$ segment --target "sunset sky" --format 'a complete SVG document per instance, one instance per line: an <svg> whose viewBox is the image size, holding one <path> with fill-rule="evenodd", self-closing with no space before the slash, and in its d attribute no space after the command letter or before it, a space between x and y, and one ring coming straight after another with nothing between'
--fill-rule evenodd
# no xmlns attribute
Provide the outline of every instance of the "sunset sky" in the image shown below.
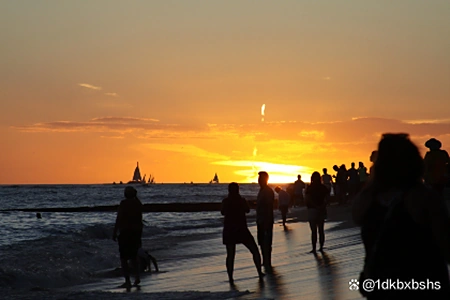
<svg viewBox="0 0 450 300"><path fill-rule="evenodd" d="M444 149L450 151L450 0L425 0L267 1L162 0L16 1L0 1L0 135L1 141L0 184L43 183L106 183L130 180L138 160L142 174L153 174L157 182L208 182L217 172L222 182L255 182L259 170L267 170L271 176L270 182L293 182L300 173L307 182L313 170L361 161L368 167L370 154L384 132L407 132L425 154L424 142L432 136L441 140Z"/></svg>

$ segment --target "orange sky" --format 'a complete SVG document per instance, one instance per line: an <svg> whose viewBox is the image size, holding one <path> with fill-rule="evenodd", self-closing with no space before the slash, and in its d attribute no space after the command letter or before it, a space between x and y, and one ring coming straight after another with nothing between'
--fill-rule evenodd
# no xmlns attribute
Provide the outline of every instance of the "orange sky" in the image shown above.
<svg viewBox="0 0 450 300"><path fill-rule="evenodd" d="M383 132L408 132L424 153L423 143L430 137L441 139L444 149L450 150L450 4L447 0L429 2L414 0L382 1L211 1L31 1L4 1L0 3L0 136L2 146L0 184L25 183L98 183L130 180L137 160L143 174L153 174L158 182L208 182L217 171L221 182L256 182L256 173L263 169L271 173L270 182L293 181L299 172L307 181L312 171L339 164L363 161L369 167L369 156ZM264 103L265 115L262 121L261 108Z"/></svg>

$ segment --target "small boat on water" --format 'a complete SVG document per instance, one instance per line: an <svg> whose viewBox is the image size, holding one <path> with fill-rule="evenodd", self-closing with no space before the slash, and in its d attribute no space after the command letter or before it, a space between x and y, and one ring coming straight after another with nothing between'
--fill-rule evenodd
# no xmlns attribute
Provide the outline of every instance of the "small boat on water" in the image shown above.
<svg viewBox="0 0 450 300"><path fill-rule="evenodd" d="M216 183L218 184L219 182L218 176L216 172L215 175L213 179L212 180L211 179L209 183L211 184Z"/></svg>
<svg viewBox="0 0 450 300"><path fill-rule="evenodd" d="M146 179L146 173L142 179L139 167L139 163L137 161L137 165L134 171L132 180L127 183L128 184L137 184L146 185L155 183L155 177L150 174L148 181Z"/></svg>

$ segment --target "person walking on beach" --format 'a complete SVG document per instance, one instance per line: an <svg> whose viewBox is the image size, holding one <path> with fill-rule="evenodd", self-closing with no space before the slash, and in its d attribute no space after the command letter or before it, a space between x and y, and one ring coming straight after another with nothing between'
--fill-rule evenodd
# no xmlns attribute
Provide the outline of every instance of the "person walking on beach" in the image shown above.
<svg viewBox="0 0 450 300"><path fill-rule="evenodd" d="M269 176L267 172L262 171L258 173L258 181L260 188L257 196L256 207L257 235L258 244L260 244L264 267L266 271L270 271L272 267L271 262L272 243L273 235L273 230L274 216L273 212L274 200L274 192L268 185Z"/></svg>
<svg viewBox="0 0 450 300"><path fill-rule="evenodd" d="M317 230L319 233L319 242L320 246L319 251L323 252L323 247L325 239L324 228L324 224L326 213L326 199L329 192L325 185L321 184L321 177L319 172L314 172L311 177L311 183L307 188L305 194L306 201L306 205L308 210L308 219L311 231L311 236L312 250L309 252L315 254L316 252L317 236Z"/></svg>
<svg viewBox="0 0 450 300"><path fill-rule="evenodd" d="M430 149L425 155L424 159L425 167L425 172L424 177L425 183L429 185L434 189L441 195L443 195L443 191L448 179L447 168L450 161L449 154L444 150L440 149L442 145L441 142L434 138L428 140L425 144L426 147Z"/></svg>
<svg viewBox="0 0 450 300"><path fill-rule="evenodd" d="M135 271L135 279L134 286L138 285L140 282L139 268L138 249L141 248L141 240L143 227L142 216L142 204L137 197L137 190L130 186L127 186L124 191L125 200L121 200L116 219L113 235L114 242L118 239L120 258L123 274L126 282L120 287L131 288L130 273L128 261L131 260L133 268Z"/></svg>
<svg viewBox="0 0 450 300"><path fill-rule="evenodd" d="M426 283L426 289L385 290L376 288L372 292L366 293L362 287L358 290L369 299L450 299L450 281L447 265L450 261L450 218L445 205L436 191L425 185L422 181L424 170L424 163L417 146L412 143L407 134L384 134L379 142L378 151L378 157L374 165L373 177L354 200L352 212L354 222L361 227L361 235L365 250L364 268L360 276L360 283L369 278L374 282L378 281L383 282L387 280L406 282Z"/></svg>
<svg viewBox="0 0 450 300"><path fill-rule="evenodd" d="M228 185L228 197L222 200L221 214L224 215L223 244L226 245L227 254L226 261L226 267L230 284L234 284L233 274L236 248L236 244L243 244L253 254L253 260L259 276L261 279L264 275L261 269L261 257L255 241L247 226L246 213L250 213L250 208L247 201L239 194L239 185L235 182L233 182Z"/></svg>
<svg viewBox="0 0 450 300"><path fill-rule="evenodd" d="M275 190L278 194L278 203L279 209L281 213L282 217L283 226L286 226L286 219L289 206L289 202L290 198L289 194L285 191L279 186L278 185L275 189Z"/></svg>
<svg viewBox="0 0 450 300"><path fill-rule="evenodd" d="M299 206L304 204L304 197L303 192L306 186L306 184L301 180L301 176L300 173L297 177L297 179L294 184L294 194L293 205L291 206Z"/></svg>

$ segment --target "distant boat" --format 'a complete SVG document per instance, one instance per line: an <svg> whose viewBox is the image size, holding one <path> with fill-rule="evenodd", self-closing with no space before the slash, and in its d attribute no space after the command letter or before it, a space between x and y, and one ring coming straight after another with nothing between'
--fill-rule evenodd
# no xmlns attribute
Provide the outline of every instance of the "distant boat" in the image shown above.
<svg viewBox="0 0 450 300"><path fill-rule="evenodd" d="M149 184L153 184L155 183L155 179L154 176L153 176L150 174L147 182L145 179L146 175L144 175L144 177L142 181L143 186L148 186Z"/></svg>
<svg viewBox="0 0 450 300"><path fill-rule="evenodd" d="M217 183L218 185L219 181L218 176L216 172L215 175L213 179L209 182L210 184Z"/></svg>
<svg viewBox="0 0 450 300"><path fill-rule="evenodd" d="M127 183L128 184L140 184L145 183L145 180L142 179L139 167L139 163L137 161L137 165L134 172L132 180ZM145 179L145 176L144 177Z"/></svg>

